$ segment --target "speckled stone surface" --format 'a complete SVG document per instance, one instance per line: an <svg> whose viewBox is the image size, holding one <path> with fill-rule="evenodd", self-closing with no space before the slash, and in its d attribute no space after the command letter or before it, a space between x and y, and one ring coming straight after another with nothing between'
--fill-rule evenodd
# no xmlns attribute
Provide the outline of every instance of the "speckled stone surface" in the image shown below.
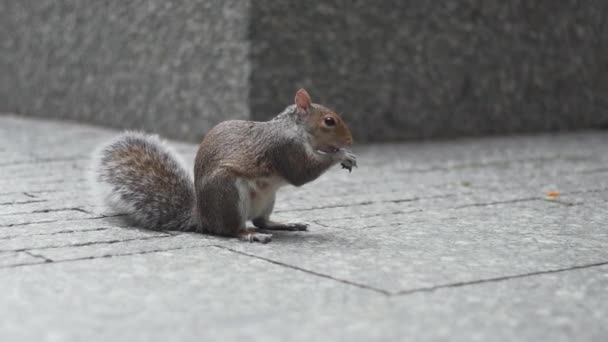
<svg viewBox="0 0 608 342"><path fill-rule="evenodd" d="M608 228L608 179L607 132L598 131L429 142L417 142L355 146L360 167L349 173L336 167L303 188L285 187L278 192L274 219L310 223L309 232L275 232L271 243L263 245L200 234L154 231L132 226L110 212L90 194L91 184L86 181L90 151L119 132L90 126L1 115L0 120L0 294L0 341L243 341L603 341L608 334ZM168 141L191 167L197 145ZM558 192L558 197L547 197L548 192Z"/></svg>
<svg viewBox="0 0 608 342"><path fill-rule="evenodd" d="M250 2L237 0L191 1L138 0L134 1L69 1L29 0L21 1L1 0L0 5L0 75L0 109L20 114L72 119L120 128L144 129L172 137L197 141L212 125L229 118L247 118L249 114L248 100L250 66L248 58L247 24Z"/></svg>
<svg viewBox="0 0 608 342"><path fill-rule="evenodd" d="M356 140L390 140L567 129L608 125L608 28L604 20L608 14L608 2L575 0L531 2L523 0L383 1L361 1L339 0L318 2L263 0L253 2L251 20L252 75L251 106L254 117L265 118L280 109L277 99L290 98L294 88L302 86L309 88L313 98L325 103L347 117L354 129Z"/></svg>

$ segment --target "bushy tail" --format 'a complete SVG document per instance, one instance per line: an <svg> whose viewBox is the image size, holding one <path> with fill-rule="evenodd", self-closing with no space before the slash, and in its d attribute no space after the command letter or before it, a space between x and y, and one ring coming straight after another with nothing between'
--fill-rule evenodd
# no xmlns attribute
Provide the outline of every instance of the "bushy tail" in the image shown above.
<svg viewBox="0 0 608 342"><path fill-rule="evenodd" d="M193 229L195 224L193 216L195 201L194 187L192 178L177 158L177 156L162 143L157 136L148 135L134 132L126 132L108 144L102 147L96 156L96 165L93 166L96 180L95 186L99 189L105 202L114 212L126 214L135 224L147 229L188 230Z"/></svg>

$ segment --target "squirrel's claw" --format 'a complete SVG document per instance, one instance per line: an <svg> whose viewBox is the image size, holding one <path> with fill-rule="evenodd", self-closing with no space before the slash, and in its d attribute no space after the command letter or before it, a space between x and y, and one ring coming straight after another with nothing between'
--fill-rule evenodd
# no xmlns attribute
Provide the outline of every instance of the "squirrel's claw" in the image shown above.
<svg viewBox="0 0 608 342"><path fill-rule="evenodd" d="M347 151L345 154L345 158L342 160L341 165L343 169L346 169L350 172L348 173L352 172L352 168L355 167L356 169L357 165L357 159L355 155L351 152Z"/></svg>

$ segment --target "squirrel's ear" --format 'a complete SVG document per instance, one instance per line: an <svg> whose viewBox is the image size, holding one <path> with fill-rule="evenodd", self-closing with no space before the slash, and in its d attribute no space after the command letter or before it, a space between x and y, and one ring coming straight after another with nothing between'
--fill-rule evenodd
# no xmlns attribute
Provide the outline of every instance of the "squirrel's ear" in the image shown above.
<svg viewBox="0 0 608 342"><path fill-rule="evenodd" d="M296 92L295 97L295 103L297 107L298 110L301 111L306 112L311 106L312 101L310 97L310 96L305 89L301 89Z"/></svg>

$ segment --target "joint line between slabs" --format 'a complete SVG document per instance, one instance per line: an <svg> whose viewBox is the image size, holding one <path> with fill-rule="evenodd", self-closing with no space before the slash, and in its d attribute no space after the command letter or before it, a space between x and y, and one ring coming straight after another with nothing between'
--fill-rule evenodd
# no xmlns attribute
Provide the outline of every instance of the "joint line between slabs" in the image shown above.
<svg viewBox="0 0 608 342"><path fill-rule="evenodd" d="M520 274L491 278L451 283L429 287L417 288L395 292L391 295L399 296L425 292L434 292L438 290L449 288L456 288L489 283L494 283L511 280L558 273L564 273L570 271L590 268L604 266L608 265L608 261L600 262L582 265L578 265L566 268L546 270Z"/></svg>
<svg viewBox="0 0 608 342"><path fill-rule="evenodd" d="M212 247L215 247L229 251L238 254L265 261L279 266L288 268L299 271L316 276L335 281L345 284L376 292L385 295L392 295L389 291L384 290L347 280L334 277L333 276L306 269L274 260L267 258L239 251L225 246L215 245Z"/></svg>

